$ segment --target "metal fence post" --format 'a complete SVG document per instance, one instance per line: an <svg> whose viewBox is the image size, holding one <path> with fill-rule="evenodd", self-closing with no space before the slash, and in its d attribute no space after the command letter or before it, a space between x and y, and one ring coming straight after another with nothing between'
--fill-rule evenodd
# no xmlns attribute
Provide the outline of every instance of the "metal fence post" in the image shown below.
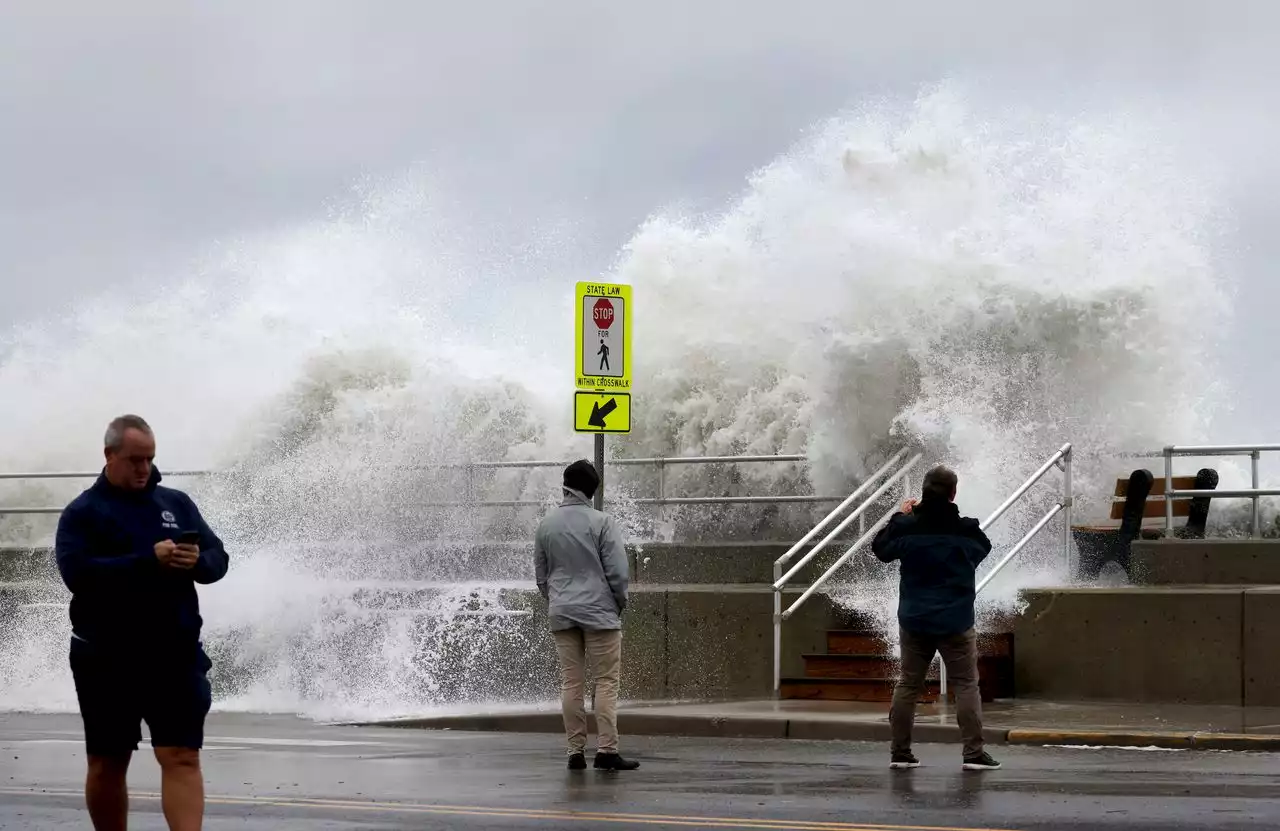
<svg viewBox="0 0 1280 831"><path fill-rule="evenodd" d="M1173 453L1173 447L1167 445L1164 449L1165 473L1165 490L1164 494L1165 510L1165 527L1164 536L1170 539L1173 535L1173 503L1171 497L1173 489L1173 475L1172 471Z"/></svg>
<svg viewBox="0 0 1280 831"><path fill-rule="evenodd" d="M1261 536L1260 521L1260 507L1259 496L1255 493L1252 498L1252 511L1251 538L1257 538ZM1251 488L1257 491L1260 487L1259 465L1260 459L1260 451L1254 450L1251 454Z"/></svg>
<svg viewBox="0 0 1280 831"><path fill-rule="evenodd" d="M1073 463L1074 447L1065 454L1063 472L1063 556L1069 580L1073 577L1075 572L1072 554L1072 519L1073 497Z"/></svg>
<svg viewBox="0 0 1280 831"><path fill-rule="evenodd" d="M600 481L594 499L594 506L597 511L604 511L604 493L606 484L605 467L605 443L603 434L595 434L594 439L594 464Z"/></svg>
<svg viewBox="0 0 1280 831"><path fill-rule="evenodd" d="M773 694L774 700L780 700L781 664L781 643L782 605L781 590L775 587L782 575L782 566L775 562L773 572L775 586L773 592Z"/></svg>
<svg viewBox="0 0 1280 831"><path fill-rule="evenodd" d="M667 511L665 491L665 459L659 459L656 464L657 470L657 497L660 503L657 505L658 521L660 525L665 522L667 515Z"/></svg>

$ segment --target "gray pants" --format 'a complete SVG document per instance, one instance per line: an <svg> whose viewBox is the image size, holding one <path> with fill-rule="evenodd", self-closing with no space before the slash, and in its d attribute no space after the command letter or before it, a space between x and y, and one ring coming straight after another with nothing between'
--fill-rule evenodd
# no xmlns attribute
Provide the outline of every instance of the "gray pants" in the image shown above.
<svg viewBox="0 0 1280 831"><path fill-rule="evenodd" d="M927 673L935 653L940 653L948 674L948 684L955 692L958 724L964 744L963 753L966 760L982 755L984 751L977 657L976 633L974 629L953 636L930 636L913 634L900 628L901 662L901 675L895 690L890 713L893 753L907 753L911 748L916 703L924 689Z"/></svg>

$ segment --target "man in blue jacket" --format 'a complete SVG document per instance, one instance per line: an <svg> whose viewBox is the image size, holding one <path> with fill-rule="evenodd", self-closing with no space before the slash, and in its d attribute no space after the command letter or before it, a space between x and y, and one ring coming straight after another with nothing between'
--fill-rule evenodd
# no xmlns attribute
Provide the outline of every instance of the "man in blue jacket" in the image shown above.
<svg viewBox="0 0 1280 831"><path fill-rule="evenodd" d="M872 550L881 562L900 562L900 590L898 616L900 629L901 674L892 702L890 716L892 736L891 767L897 769L919 767L911 748L916 704L935 653L940 653L956 696L958 725L963 739L963 767L967 770L989 770L1001 767L985 750L983 739L974 612L976 570L992 548L977 519L962 517L954 501L959 481L955 473L941 465L926 473L920 503L909 499L872 541Z"/></svg>
<svg viewBox="0 0 1280 831"><path fill-rule="evenodd" d="M96 831L125 831L127 820L127 768L141 738L141 721L147 721L155 754L162 770L162 808L171 830L200 829L205 805L200 760L205 719L212 701L207 673L211 666L200 639L202 623L195 584L213 584L227 573L229 556L188 495L160 485L160 472L153 466L156 438L141 417L126 415L113 420L105 432L105 468L95 483L69 504L61 515L56 536L56 560L63 579L72 595L70 661L84 727L87 758L86 803Z"/></svg>

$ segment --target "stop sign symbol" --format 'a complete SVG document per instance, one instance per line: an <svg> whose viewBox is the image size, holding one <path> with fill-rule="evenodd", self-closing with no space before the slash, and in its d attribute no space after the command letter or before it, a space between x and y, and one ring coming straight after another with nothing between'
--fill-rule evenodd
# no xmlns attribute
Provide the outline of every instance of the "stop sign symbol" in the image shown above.
<svg viewBox="0 0 1280 831"><path fill-rule="evenodd" d="M593 312L593 318L595 323L599 329L608 329L614 321L614 309L609 300L602 298L594 303Z"/></svg>

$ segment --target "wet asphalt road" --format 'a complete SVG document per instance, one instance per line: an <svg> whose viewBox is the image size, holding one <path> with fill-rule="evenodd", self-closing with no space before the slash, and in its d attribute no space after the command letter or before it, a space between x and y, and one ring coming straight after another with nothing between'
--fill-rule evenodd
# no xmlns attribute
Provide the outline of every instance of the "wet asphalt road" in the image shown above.
<svg viewBox="0 0 1280 831"><path fill-rule="evenodd" d="M890 772L885 747L865 744L641 738L625 739L624 749L643 761L643 769L627 774L572 773L565 770L556 737L331 727L280 717L214 715L210 721L204 771L210 799L205 828L299 831L321 829L507 829L746 828L882 831L927 827L933 829L1228 829L1280 827L1280 756L1256 754L992 747L1006 767L996 772L966 773L959 769L958 745L926 745L916 748L926 766L911 772ZM89 829L81 798L83 758L78 721L75 717L0 715L0 829ZM157 799L159 772L144 742L129 776L134 797L130 829L165 829Z"/></svg>

